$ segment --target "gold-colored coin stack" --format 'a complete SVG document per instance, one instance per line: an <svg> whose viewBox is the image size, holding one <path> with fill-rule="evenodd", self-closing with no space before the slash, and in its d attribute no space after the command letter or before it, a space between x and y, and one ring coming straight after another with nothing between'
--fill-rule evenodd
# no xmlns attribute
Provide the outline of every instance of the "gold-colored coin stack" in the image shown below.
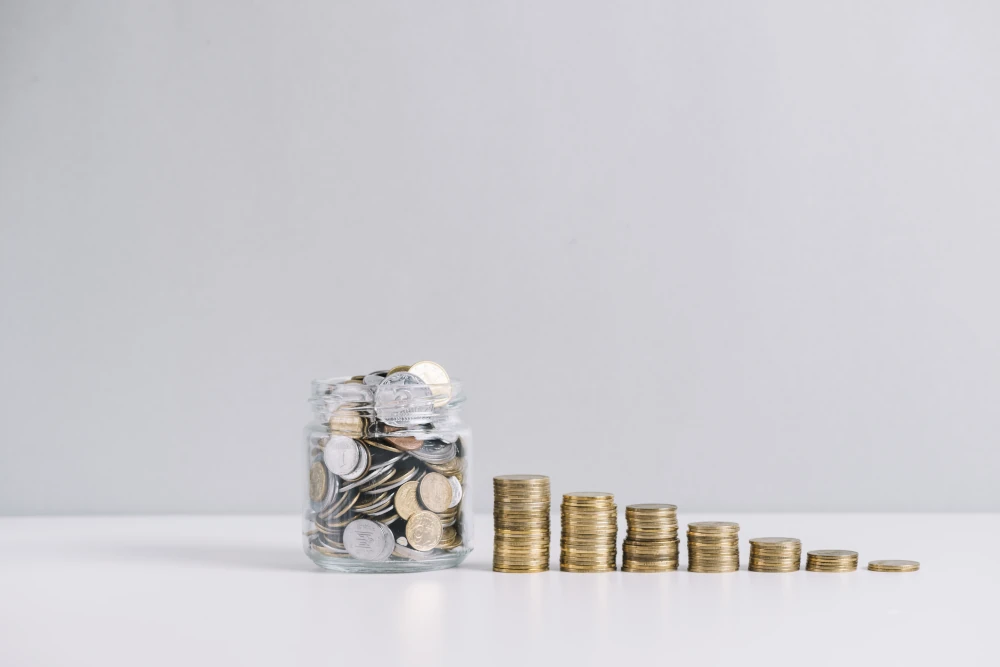
<svg viewBox="0 0 1000 667"><path fill-rule="evenodd" d="M814 572L851 572L857 570L858 560L858 552L846 550L816 550L807 552L806 570Z"/></svg>
<svg viewBox="0 0 1000 667"><path fill-rule="evenodd" d="M799 571L801 564L801 541L795 538L774 537L750 538L750 557L748 570L756 572L790 572Z"/></svg>
<svg viewBox="0 0 1000 667"><path fill-rule="evenodd" d="M730 522L707 521L688 524L687 536L689 559L689 571L693 572L712 573L731 572L739 570L739 523Z"/></svg>
<svg viewBox="0 0 1000 667"><path fill-rule="evenodd" d="M919 562L910 560L876 560L868 562L868 570L876 572L914 572L919 570Z"/></svg>
<svg viewBox="0 0 1000 667"><path fill-rule="evenodd" d="M564 494L562 506L562 524L560 570L570 572L604 572L617 570L617 509L613 494L601 492L576 492Z"/></svg>
<svg viewBox="0 0 1000 667"><path fill-rule="evenodd" d="M623 544L622 570L628 572L659 572L676 570L678 566L678 528L675 505L663 504L638 504L626 506L627 534Z"/></svg>
<svg viewBox="0 0 1000 667"><path fill-rule="evenodd" d="M550 478L543 475L504 475L494 477L494 549L493 570L497 572L518 573L542 572L549 570L550 526Z"/></svg>

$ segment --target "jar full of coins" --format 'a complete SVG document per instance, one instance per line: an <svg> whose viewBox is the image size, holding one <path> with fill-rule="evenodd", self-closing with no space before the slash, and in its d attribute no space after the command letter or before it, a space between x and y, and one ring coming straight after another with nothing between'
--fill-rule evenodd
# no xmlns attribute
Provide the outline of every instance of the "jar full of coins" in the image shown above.
<svg viewBox="0 0 1000 667"><path fill-rule="evenodd" d="M348 572L405 572L433 570L456 566L471 552L473 520L470 489L470 436L460 413L465 397L460 382L451 380L444 368L433 362L425 361L366 374L312 382L311 404L314 418L305 431L307 479L302 541L307 555L322 568Z"/></svg>

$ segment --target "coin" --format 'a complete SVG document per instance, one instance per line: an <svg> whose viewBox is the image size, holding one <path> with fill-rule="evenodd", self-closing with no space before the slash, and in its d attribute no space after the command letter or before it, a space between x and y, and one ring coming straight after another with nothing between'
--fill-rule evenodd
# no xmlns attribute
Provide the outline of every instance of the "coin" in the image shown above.
<svg viewBox="0 0 1000 667"><path fill-rule="evenodd" d="M411 515L406 524L405 532L407 540L412 548L418 551L428 551L438 546L442 538L443 530L440 520L433 512L422 510Z"/></svg>
<svg viewBox="0 0 1000 667"><path fill-rule="evenodd" d="M910 560L876 560L868 562L868 570L879 572L913 572L919 570L920 565L919 562Z"/></svg>
<svg viewBox="0 0 1000 667"><path fill-rule="evenodd" d="M433 407L433 390L417 376L407 372L392 372L376 388L374 403L375 411L378 418L390 425L403 427L407 425L425 423Z"/></svg>
<svg viewBox="0 0 1000 667"><path fill-rule="evenodd" d="M345 409L338 409L332 413L329 419L329 427L331 432L342 435L357 438L364 436L366 428L366 424L364 418L355 412Z"/></svg>
<svg viewBox="0 0 1000 667"><path fill-rule="evenodd" d="M370 463L370 453L366 447L355 441L358 447L359 453L358 461L354 469L347 473L341 474L340 476L344 481L352 482L364 477L368 471Z"/></svg>
<svg viewBox="0 0 1000 667"><path fill-rule="evenodd" d="M421 480L418 487L420 500L425 507L433 512L443 512L449 508L452 498L452 488L446 477L436 472L432 472L425 475Z"/></svg>
<svg viewBox="0 0 1000 667"><path fill-rule="evenodd" d="M423 445L423 441L413 437L386 437L385 440L393 444L393 445L401 450L408 451L419 450Z"/></svg>
<svg viewBox="0 0 1000 667"><path fill-rule="evenodd" d="M463 489L460 481L454 476L448 476L447 480L452 488L452 499L448 506L449 509L458 506L462 499L463 495Z"/></svg>
<svg viewBox="0 0 1000 667"><path fill-rule="evenodd" d="M328 470L322 461L314 461L310 467L309 482L309 491L310 499L314 502L321 502L326 496L328 485Z"/></svg>
<svg viewBox="0 0 1000 667"><path fill-rule="evenodd" d="M360 560L371 561L377 561L386 560L394 544L393 540L387 536L383 526L377 522L366 519L356 519L348 524L344 530L344 545L347 551L351 556ZM388 540L389 546L385 546Z"/></svg>
<svg viewBox="0 0 1000 667"><path fill-rule="evenodd" d="M433 361L420 361L410 367L408 372L418 377L425 383L430 386L433 396L434 407L443 407L449 402L452 392L450 377L443 367Z"/></svg>
<svg viewBox="0 0 1000 667"><path fill-rule="evenodd" d="M326 467L336 475L342 475L349 474L356 469L362 456L360 445L352 438L345 436L331 436L325 445L323 456Z"/></svg>
<svg viewBox="0 0 1000 667"><path fill-rule="evenodd" d="M384 372L386 376L396 373L403 372L409 372L410 365L406 365L401 365L393 367L387 371Z"/></svg>
<svg viewBox="0 0 1000 667"><path fill-rule="evenodd" d="M421 509L417 497L418 481L409 481L400 486L395 493L394 507L401 518L407 521L410 516Z"/></svg>

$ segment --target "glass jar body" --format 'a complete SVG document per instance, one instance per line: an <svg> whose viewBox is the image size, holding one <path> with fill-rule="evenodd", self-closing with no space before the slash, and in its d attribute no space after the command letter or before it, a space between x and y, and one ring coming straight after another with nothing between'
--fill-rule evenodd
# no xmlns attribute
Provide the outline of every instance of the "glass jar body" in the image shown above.
<svg viewBox="0 0 1000 667"><path fill-rule="evenodd" d="M311 402L314 420L305 428L306 472L307 479L303 518L303 546L307 555L322 568L346 572L408 572L441 569L456 566L471 552L473 543L473 519L471 497L472 436L461 418L461 406L465 399L459 383L453 381L445 385L410 384L374 379L341 378L314 382Z"/></svg>

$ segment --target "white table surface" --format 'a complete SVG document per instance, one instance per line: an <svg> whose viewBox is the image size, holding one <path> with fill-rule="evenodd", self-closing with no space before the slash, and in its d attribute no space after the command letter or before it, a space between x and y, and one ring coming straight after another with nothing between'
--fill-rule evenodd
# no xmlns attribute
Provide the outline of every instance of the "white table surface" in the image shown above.
<svg viewBox="0 0 1000 667"><path fill-rule="evenodd" d="M320 571L301 551L297 516L36 518L0 518L0 666L41 665L166 665L384 665L641 664L972 665L998 665L1000 515L680 514L680 521L719 519L740 521L744 569L749 537L775 535L800 537L804 549L841 548L859 551L862 569L850 574L759 574L630 573L505 575L491 572L491 518L477 517L477 551L458 569L419 574L347 575ZM919 559L920 573L886 574L863 571L868 560L879 558ZM558 534L553 532L553 561L558 560Z"/></svg>

